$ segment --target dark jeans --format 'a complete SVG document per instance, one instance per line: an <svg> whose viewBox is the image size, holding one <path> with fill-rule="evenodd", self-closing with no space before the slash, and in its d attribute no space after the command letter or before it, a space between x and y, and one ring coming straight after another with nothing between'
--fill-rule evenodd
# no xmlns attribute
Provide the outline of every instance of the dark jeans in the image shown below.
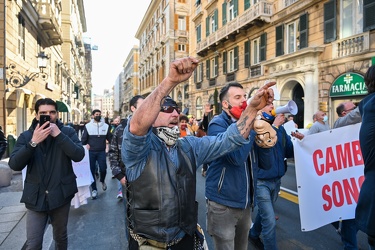
<svg viewBox="0 0 375 250"><path fill-rule="evenodd" d="M185 237L178 243L177 244L167 248L169 249L167 250L190 250L194 249L194 237L188 236L190 235L185 235ZM138 242L136 241L131 237L130 236L129 243L129 250L137 250L139 249Z"/></svg>
<svg viewBox="0 0 375 250"><path fill-rule="evenodd" d="M106 175L107 172L106 155L105 151L89 151L90 169L94 180L92 184L91 185L92 190L97 190L95 174L96 168L96 163L97 161L99 165L100 177L100 182L104 182Z"/></svg>
<svg viewBox="0 0 375 250"><path fill-rule="evenodd" d="M70 202L51 211L42 212L38 212L30 210L27 210L26 227L27 236L26 247L27 250L31 249L36 250L42 249L43 239L44 233L49 219L53 229L53 238L55 242L55 250L66 250L68 245L68 238L67 229L68 219L70 208Z"/></svg>

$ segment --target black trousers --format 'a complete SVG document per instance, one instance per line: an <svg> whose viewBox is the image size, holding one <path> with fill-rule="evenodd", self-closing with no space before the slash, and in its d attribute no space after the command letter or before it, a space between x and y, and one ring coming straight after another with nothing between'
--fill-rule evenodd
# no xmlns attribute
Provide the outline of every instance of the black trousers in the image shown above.
<svg viewBox="0 0 375 250"><path fill-rule="evenodd" d="M193 250L194 248L194 237L191 236L186 234L185 236L178 244L168 247L167 250ZM130 236L129 243L129 250L137 250L139 249L138 242L136 241L131 237Z"/></svg>

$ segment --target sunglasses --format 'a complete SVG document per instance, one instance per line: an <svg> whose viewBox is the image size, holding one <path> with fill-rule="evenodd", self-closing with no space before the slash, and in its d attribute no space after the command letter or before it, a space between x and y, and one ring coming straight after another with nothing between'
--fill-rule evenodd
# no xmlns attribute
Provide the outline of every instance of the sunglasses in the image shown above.
<svg viewBox="0 0 375 250"><path fill-rule="evenodd" d="M175 109L177 113L180 114L180 110L179 107L173 106L162 106L160 110L161 112L168 113L173 113L173 112Z"/></svg>

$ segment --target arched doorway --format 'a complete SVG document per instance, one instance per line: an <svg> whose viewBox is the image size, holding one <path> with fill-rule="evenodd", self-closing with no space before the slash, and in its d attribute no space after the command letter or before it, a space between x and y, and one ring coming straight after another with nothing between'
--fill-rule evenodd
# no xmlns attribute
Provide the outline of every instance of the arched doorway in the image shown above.
<svg viewBox="0 0 375 250"><path fill-rule="evenodd" d="M298 126L298 128L303 128L304 126L304 91L301 85L297 82L292 91L292 100L297 104L298 108L298 112L296 116L294 117L294 121Z"/></svg>

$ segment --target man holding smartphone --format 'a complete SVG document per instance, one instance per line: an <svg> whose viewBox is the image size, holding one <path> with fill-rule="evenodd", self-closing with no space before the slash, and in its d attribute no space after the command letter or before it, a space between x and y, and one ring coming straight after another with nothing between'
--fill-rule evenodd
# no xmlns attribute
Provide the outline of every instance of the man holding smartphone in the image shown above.
<svg viewBox="0 0 375 250"><path fill-rule="evenodd" d="M67 235L67 226L71 200L77 191L76 177L73 171L72 165L72 161L78 162L82 160L84 156L84 149L74 129L64 125L58 118L57 103L49 98L37 100L35 107L36 116L33 120L29 129L21 134L18 139L9 160L9 166L16 171L20 171L27 166L23 194L20 201L24 203L27 209L26 230L27 236L26 249L42 249L44 231L48 222L50 222L53 228L53 235L56 249L67 249L68 242ZM44 122L42 125L41 118L43 118Z"/></svg>

